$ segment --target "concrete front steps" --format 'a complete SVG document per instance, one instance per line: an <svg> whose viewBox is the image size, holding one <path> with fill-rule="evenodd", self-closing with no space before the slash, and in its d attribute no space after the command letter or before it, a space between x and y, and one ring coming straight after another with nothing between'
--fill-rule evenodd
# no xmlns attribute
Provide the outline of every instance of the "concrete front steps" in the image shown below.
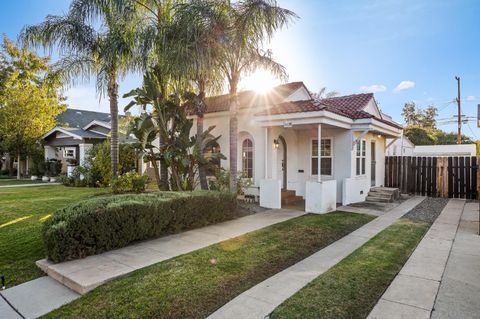
<svg viewBox="0 0 480 319"><path fill-rule="evenodd" d="M299 196L296 196L296 192L291 190L282 190L281 195L281 204L284 205L294 205L303 203L303 197Z"/></svg>
<svg viewBox="0 0 480 319"><path fill-rule="evenodd" d="M378 187L375 187L371 188L366 199L366 201L371 202L380 202L385 203L394 201L400 197L400 192L398 188Z"/></svg>

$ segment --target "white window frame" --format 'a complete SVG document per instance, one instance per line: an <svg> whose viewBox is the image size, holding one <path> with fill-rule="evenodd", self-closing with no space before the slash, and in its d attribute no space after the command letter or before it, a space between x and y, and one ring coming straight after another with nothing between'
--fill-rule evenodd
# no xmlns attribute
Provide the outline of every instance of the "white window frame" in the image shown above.
<svg viewBox="0 0 480 319"><path fill-rule="evenodd" d="M328 137L322 137L321 140L330 140L331 150L331 155L329 156L323 156L322 154L321 158L331 158L331 174L329 175L324 175L322 174L321 176L329 177L333 177L334 171L334 141L333 137L332 137L326 136ZM312 138L310 139L309 148L309 164L310 168L309 172L311 177L314 177L319 175L317 174L313 174L312 159L314 158L318 158L318 156L316 157L313 156L313 141L317 140L317 138ZM321 170L321 166L320 164L320 168Z"/></svg>
<svg viewBox="0 0 480 319"><path fill-rule="evenodd" d="M64 147L63 152L63 158L68 159L76 159L76 147ZM69 156L67 155L69 151L71 151L73 152L73 156Z"/></svg>
<svg viewBox="0 0 480 319"><path fill-rule="evenodd" d="M252 151L252 176L250 177L244 177L244 179L247 179L254 180L255 176L255 142L252 136L250 135L246 135L248 136L245 136L241 139L240 148L241 171L243 175L244 170L244 166L243 149L243 144L248 138L252 143L252 147L251 145Z"/></svg>
<svg viewBox="0 0 480 319"><path fill-rule="evenodd" d="M366 158L367 149L366 151L367 146L366 139L360 139L357 143L355 149L355 175L358 176L366 176L366 165L367 167ZM361 168L357 169L357 164L359 163ZM362 170L362 162L364 162L363 169L363 173ZM359 161L356 160L359 159Z"/></svg>

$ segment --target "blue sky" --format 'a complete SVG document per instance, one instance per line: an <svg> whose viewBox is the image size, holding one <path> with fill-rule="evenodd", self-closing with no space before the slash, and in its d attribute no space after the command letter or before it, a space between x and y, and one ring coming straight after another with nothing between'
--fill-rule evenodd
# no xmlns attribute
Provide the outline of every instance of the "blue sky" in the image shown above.
<svg viewBox="0 0 480 319"><path fill-rule="evenodd" d="M449 118L456 114L456 105L452 102L456 96L456 83L454 76L459 75L462 80L462 113L467 116L476 116L476 106L480 101L480 0L396 0L363 1L359 0L321 1L279 0L279 4L296 12L301 17L292 26L279 32L268 47L273 49L275 58L287 68L291 81L304 81L309 89L316 91L323 87L345 94L359 93L363 91L375 91L376 98L384 112L393 116L395 120L402 122L401 109L406 101L415 101L421 108L433 104L440 108L439 119ZM70 0L17 0L2 3L0 14L0 31L15 39L23 26L41 22L47 14L60 14L66 11ZM72 88L66 92L71 107L108 112L108 101L104 99L99 103L93 83L86 83ZM141 78L137 75L131 75L120 84L121 95L139 85ZM480 139L480 130L473 121L463 127L463 133ZM455 130L455 126L442 124L440 128L450 131ZM248 88L251 81L245 81L241 87Z"/></svg>

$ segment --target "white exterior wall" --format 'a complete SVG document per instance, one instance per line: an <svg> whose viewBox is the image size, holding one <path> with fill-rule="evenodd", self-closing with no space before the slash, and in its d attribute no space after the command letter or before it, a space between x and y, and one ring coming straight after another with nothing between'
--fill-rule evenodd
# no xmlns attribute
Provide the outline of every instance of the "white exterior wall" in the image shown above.
<svg viewBox="0 0 480 319"><path fill-rule="evenodd" d="M403 139L403 141L401 137L397 139L386 149L386 155L389 156L412 156L414 155L414 151L415 145L414 145L407 139ZM387 145L393 141L391 139L387 139Z"/></svg>
<svg viewBox="0 0 480 319"><path fill-rule="evenodd" d="M462 144L460 145L433 145L415 146L413 153L413 156L472 156L476 155L476 144Z"/></svg>
<svg viewBox="0 0 480 319"><path fill-rule="evenodd" d="M383 186L385 174L385 152L386 142L384 137L373 133L366 133L363 138L366 142L366 160L365 175L356 175L356 144L351 151L351 175L343 181L342 190L342 203L344 205L356 202L364 201L368 193L369 189L373 186ZM374 185L372 185L371 174L371 160L372 162L371 153L372 141L375 142L375 157L376 161L375 170L375 180ZM357 139L361 136L362 132L353 132L354 139Z"/></svg>

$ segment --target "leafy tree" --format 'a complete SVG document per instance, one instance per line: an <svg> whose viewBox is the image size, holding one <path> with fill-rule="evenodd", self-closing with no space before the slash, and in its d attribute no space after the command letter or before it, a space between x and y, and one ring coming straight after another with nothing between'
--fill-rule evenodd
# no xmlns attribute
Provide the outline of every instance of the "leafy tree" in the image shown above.
<svg viewBox="0 0 480 319"><path fill-rule="evenodd" d="M407 126L418 126L420 122L421 116L414 102L407 102L409 103L405 103L405 104L402 111L402 115Z"/></svg>
<svg viewBox="0 0 480 319"><path fill-rule="evenodd" d="M94 145L90 151L87 162L85 166L91 170L91 174L96 178L97 183L103 186L107 186L111 184L113 179L111 167L111 151L110 139L102 143ZM120 175L130 172L135 169L137 160L137 153L133 145L129 144L119 144L119 158L118 171Z"/></svg>
<svg viewBox="0 0 480 319"><path fill-rule="evenodd" d="M423 112L423 116L421 116L421 121L420 125L424 127L429 128L435 129L436 127L436 118L438 114L438 110L435 106L431 105L430 104Z"/></svg>
<svg viewBox="0 0 480 319"><path fill-rule="evenodd" d="M57 72L61 75L63 80L75 84L78 78L89 79L95 76L96 80L97 91L101 96L106 93L110 102L111 126L111 168L114 179L118 174L118 80L129 72L138 68L137 60L135 54L135 43L137 28L140 25L133 10L119 11L114 1L84 0L74 0L71 4L68 13L62 16L47 16L44 22L38 25L26 27L21 37L26 43L42 46L51 50L56 47L62 58L55 65Z"/></svg>
<svg viewBox="0 0 480 319"><path fill-rule="evenodd" d="M448 133L440 130L439 129L436 133L436 139L435 144L440 145L452 145L457 144L457 133L451 132ZM461 143L464 144L473 144L475 143L471 138L467 136L462 134L461 137Z"/></svg>
<svg viewBox="0 0 480 319"><path fill-rule="evenodd" d="M435 137L432 133L432 132L424 128L412 126L407 126L409 127L404 128L404 135L415 145L431 145L435 144Z"/></svg>
<svg viewBox="0 0 480 319"><path fill-rule="evenodd" d="M404 119L407 126L414 126L426 128L435 129L436 127L436 118L438 114L438 109L433 105L428 106L425 110L418 108L414 102L409 102L404 105L402 112Z"/></svg>
<svg viewBox="0 0 480 319"><path fill-rule="evenodd" d="M48 58L42 58L24 48L16 47L9 39L4 38L2 50L0 54L1 58L0 72L2 79L0 90L0 139L2 143L2 148L15 155L20 163L21 157L27 155L39 138L55 126L57 115L65 111L66 107L63 103L64 99L59 93L60 83L57 78L50 73L50 67ZM20 178L20 169L17 169L17 178Z"/></svg>

